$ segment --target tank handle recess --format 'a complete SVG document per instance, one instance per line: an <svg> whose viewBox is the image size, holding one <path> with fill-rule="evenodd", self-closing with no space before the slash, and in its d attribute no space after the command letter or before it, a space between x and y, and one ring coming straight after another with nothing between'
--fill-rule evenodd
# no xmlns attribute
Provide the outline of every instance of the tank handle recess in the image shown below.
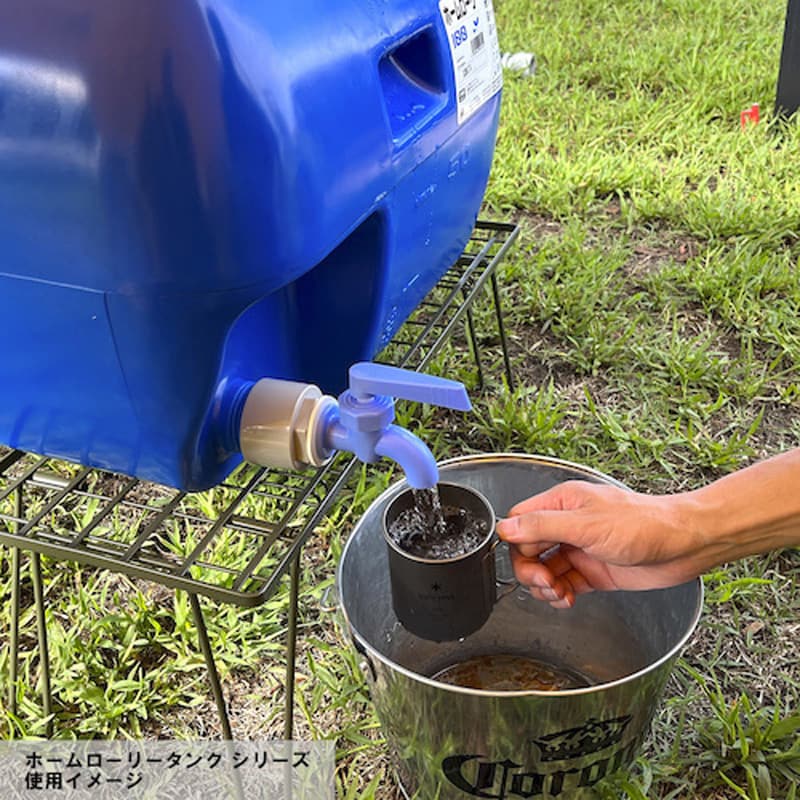
<svg viewBox="0 0 800 800"><path fill-rule="evenodd" d="M245 460L266 466L299 468L324 465L337 449L352 452L365 463L375 463L382 457L389 457L402 467L411 488L432 488L438 481L438 467L430 450L419 438L394 423L394 397L468 411L471 406L465 387L456 381L371 362L361 362L351 366L349 373L349 388L336 399L321 393L317 387L309 384L263 379L253 385L246 397L241 416L239 443Z"/></svg>

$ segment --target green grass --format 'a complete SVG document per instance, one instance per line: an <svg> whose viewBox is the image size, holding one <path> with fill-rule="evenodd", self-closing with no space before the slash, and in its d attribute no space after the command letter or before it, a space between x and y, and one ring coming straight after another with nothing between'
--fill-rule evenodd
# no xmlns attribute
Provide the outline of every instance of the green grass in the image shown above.
<svg viewBox="0 0 800 800"><path fill-rule="evenodd" d="M486 215L519 222L521 238L501 271L502 296L518 388L504 387L489 304L475 308L489 379L468 416L408 406L400 419L430 443L438 457L489 451L537 452L589 464L642 491L663 492L691 488L800 441L800 184L797 180L800 124L771 118L786 2L656 0L495 0L503 51L534 51L538 69L532 78L507 73L497 155L486 198ZM800 555L790 552L746 560L706 576L707 603L702 624L671 680L647 745L631 771L606 782L598 795L607 798L794 798L800 784L800 673L795 652L800 630ZM95 572L45 563L57 725L61 736L213 735L217 725L184 598ZM344 541L364 508L396 477L390 468L365 468L320 529L304 557L297 708L299 735L337 738L340 798L394 800L390 765L361 671L333 615L319 609ZM240 737L280 736L286 586L268 604L254 611L215 607L208 622ZM1 735L42 735L43 725L35 688L37 660L32 654L23 660L19 717L0 716ZM463 343L440 356L431 369L474 384L474 370ZM764 122L741 131L738 112L759 101ZM35 649L35 624L29 611L23 620L25 648ZM9 562L0 562L0 587L9 595ZM225 543L234 564L239 555L234 541ZM1 677L8 675L6 650L0 657Z"/></svg>

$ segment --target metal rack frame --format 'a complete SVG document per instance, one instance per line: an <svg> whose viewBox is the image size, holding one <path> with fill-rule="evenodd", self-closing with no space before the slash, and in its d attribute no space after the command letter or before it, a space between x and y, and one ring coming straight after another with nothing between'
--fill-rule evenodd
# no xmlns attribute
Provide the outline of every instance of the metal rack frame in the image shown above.
<svg viewBox="0 0 800 800"><path fill-rule="evenodd" d="M225 738L232 738L225 702L198 596L251 608L268 600L287 571L290 575L285 728L286 738L291 738L300 554L305 542L324 517L358 463L351 455L339 454L324 468L295 473L243 464L216 488L194 495L96 469L76 465L0 446L0 543L12 548L10 711L17 714L16 687L18 677L21 551L29 551L36 612L44 715L51 716L52 706L40 556L99 567L187 592ZM477 296L490 286L508 385L513 383L500 304L496 269L517 237L518 228L510 224L478 221L464 252L430 292L376 360L422 371L440 350L463 319L481 384L483 372L472 307Z"/></svg>

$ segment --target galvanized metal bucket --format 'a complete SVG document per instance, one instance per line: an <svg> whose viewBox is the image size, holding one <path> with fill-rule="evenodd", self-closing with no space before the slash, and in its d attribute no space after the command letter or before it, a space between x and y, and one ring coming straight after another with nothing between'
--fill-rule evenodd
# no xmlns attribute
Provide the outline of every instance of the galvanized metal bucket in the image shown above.
<svg viewBox="0 0 800 800"><path fill-rule="evenodd" d="M698 580L670 589L641 592L594 593L580 597L573 610L557 610L533 599L523 587L497 601L484 627L459 642L434 642L416 637L401 626L394 613L389 582L387 549L382 530L384 508L406 486L404 481L383 493L364 514L344 548L337 575L340 606L355 647L362 655L372 695L405 794L425 800L465 800L469 798L590 798L592 785L617 768L632 763L642 742L676 657L697 625L702 605L702 583ZM501 454L459 458L441 464L442 480L473 487L486 496L500 517L515 503L562 482L575 479L622 485L605 475L579 465L545 457ZM429 677L456 663L488 653L525 655L596 679L590 687L557 691L496 692L443 684Z"/></svg>

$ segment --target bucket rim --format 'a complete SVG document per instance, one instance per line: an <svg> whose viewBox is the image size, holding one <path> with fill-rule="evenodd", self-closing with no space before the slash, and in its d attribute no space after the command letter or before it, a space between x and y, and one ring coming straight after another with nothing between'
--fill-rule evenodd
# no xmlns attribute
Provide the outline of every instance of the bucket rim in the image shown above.
<svg viewBox="0 0 800 800"><path fill-rule="evenodd" d="M413 680L439 690L468 695L497 698L542 697L572 697L618 687L637 680L660 669L677 657L695 632L702 614L704 598L704 586L701 576L680 585L685 586L693 584L698 588L695 608L685 632L669 650L657 660L634 672L616 679L579 688L548 691L532 690L501 691L478 689L440 682L398 664L379 652L361 635L353 624L345 606L341 585L341 575L346 556L354 539L353 535L360 522L353 529L342 551L336 571L336 583L338 598L338 606L357 649L370 658L376 659L389 668ZM494 460L515 460L570 468L596 478L603 482L631 491L619 481L599 471L581 464L549 456L503 452L460 456L440 461L438 467ZM407 487L407 481L403 479L384 490L369 506L362 517L396 493ZM654 591L669 591L674 586Z"/></svg>

